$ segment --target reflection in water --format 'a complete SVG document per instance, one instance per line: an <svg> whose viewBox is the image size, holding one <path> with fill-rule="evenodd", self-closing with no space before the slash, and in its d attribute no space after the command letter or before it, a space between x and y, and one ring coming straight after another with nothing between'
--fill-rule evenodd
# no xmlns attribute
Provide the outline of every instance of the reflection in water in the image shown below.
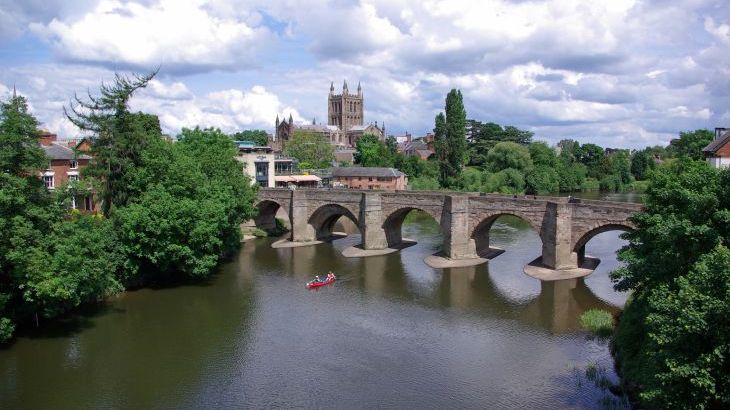
<svg viewBox="0 0 730 410"><path fill-rule="evenodd" d="M22 339L0 353L0 408L76 409L83 408L267 408L271 407L332 408L597 408L603 392L590 386L577 390L569 368L598 360L611 368L607 347L587 341L577 322L582 311L595 306L614 311L624 296L611 291L607 273L617 265L613 253L622 243L613 232L598 235L588 245L587 252L603 259L601 270L584 279L542 283L523 274L523 265L538 256L542 245L535 231L518 220L499 218L490 231L490 240L507 252L481 266L438 270L427 267L422 258L437 251L441 243L440 229L431 217L414 215L403 226L403 236L417 239L419 244L394 254L367 258L343 258L340 251L361 241L356 229L348 236L333 243L307 247L271 249L272 239L260 239L244 244L237 258L224 266L216 277L203 285L131 292L106 303L107 309L79 318L77 327L49 336ZM338 274L337 283L310 292L303 286L312 276L332 270Z"/></svg>

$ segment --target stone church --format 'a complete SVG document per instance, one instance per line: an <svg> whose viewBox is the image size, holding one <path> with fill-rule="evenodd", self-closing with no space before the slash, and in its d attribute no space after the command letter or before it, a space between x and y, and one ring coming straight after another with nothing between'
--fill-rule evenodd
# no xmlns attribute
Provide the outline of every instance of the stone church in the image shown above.
<svg viewBox="0 0 730 410"><path fill-rule="evenodd" d="M343 149L354 147L358 139L366 134L372 134L378 136L381 140L385 140L385 125L378 126L377 122L373 124L364 124L364 98L361 86L358 82L357 94L349 94L347 82L344 80L342 93L335 94L334 84L331 83L328 99L328 125L317 124L314 120L311 125L294 125L291 113L288 120L280 120L277 114L275 126L275 140L273 145L280 149L291 137L297 129L318 133L328 139L330 143L338 148Z"/></svg>

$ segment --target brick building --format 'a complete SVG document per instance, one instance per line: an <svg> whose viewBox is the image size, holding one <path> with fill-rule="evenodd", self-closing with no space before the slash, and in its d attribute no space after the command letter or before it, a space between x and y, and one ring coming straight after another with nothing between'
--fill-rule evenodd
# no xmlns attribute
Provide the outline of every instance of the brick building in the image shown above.
<svg viewBox="0 0 730 410"><path fill-rule="evenodd" d="M333 187L340 187L356 189L398 190L402 190L406 189L407 183L407 176L399 170L392 168L368 167L337 167L332 169L332 183Z"/></svg>
<svg viewBox="0 0 730 410"><path fill-rule="evenodd" d="M44 131L39 139L41 147L45 152L49 160L48 168L41 172L41 177L44 182L46 187L50 190L54 190L66 185L67 183L80 180L81 176L81 170L90 164L91 156L84 154L77 154L76 149L83 150L88 146L88 142L84 139L77 143L67 141L63 143L58 141L56 134ZM86 211L95 211L97 206L94 202L94 196L92 192L85 192L72 198L71 208Z"/></svg>

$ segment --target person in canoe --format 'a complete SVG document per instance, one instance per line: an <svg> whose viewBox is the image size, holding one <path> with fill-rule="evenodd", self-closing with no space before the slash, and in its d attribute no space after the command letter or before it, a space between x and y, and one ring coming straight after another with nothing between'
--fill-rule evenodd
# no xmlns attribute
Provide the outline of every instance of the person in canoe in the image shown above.
<svg viewBox="0 0 730 410"><path fill-rule="evenodd" d="M320 282L322 281L319 276L320 275L316 275L314 281L316 282Z"/></svg>

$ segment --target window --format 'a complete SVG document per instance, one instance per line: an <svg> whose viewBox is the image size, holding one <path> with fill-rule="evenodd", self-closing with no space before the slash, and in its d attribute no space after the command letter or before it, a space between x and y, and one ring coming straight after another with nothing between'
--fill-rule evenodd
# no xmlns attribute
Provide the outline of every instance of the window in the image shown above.
<svg viewBox="0 0 730 410"><path fill-rule="evenodd" d="M75 160L71 160L69 161L70 165L70 169L77 169L78 167L78 162Z"/></svg>
<svg viewBox="0 0 730 410"><path fill-rule="evenodd" d="M77 175L69 175L68 178L69 182L74 182L79 180L79 176Z"/></svg>
<svg viewBox="0 0 730 410"><path fill-rule="evenodd" d="M372 182L373 180L372 176L371 178L370 176L368 179L369 182Z"/></svg>
<svg viewBox="0 0 730 410"><path fill-rule="evenodd" d="M373 188L373 185L369 185L368 188L370 190L374 189Z"/></svg>
<svg viewBox="0 0 730 410"><path fill-rule="evenodd" d="M55 188L54 187L54 177L51 175L46 175L48 176L43 176L43 180L46 187L46 188L51 189Z"/></svg>

